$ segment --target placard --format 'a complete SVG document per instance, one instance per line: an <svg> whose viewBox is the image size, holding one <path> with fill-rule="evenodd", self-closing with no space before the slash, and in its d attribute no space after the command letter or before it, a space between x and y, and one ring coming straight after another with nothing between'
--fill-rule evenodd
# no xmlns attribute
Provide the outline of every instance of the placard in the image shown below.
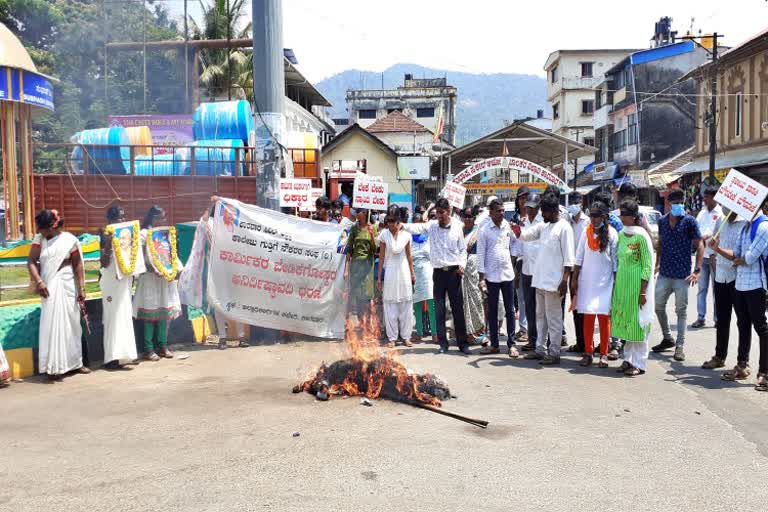
<svg viewBox="0 0 768 512"><path fill-rule="evenodd" d="M388 204L388 184L381 181L376 181L366 178L357 177L354 182L352 207L373 210L386 211Z"/></svg>
<svg viewBox="0 0 768 512"><path fill-rule="evenodd" d="M288 207L301 208L311 201L311 195L312 183L310 179L280 178L279 207Z"/></svg>
<svg viewBox="0 0 768 512"><path fill-rule="evenodd" d="M446 198L452 207L459 208L463 208L466 194L466 188L462 185L448 181L446 184L441 194L441 196Z"/></svg>
<svg viewBox="0 0 768 512"><path fill-rule="evenodd" d="M324 195L324 190L321 188L311 188L311 200L307 203L299 207L300 211L312 212L316 212L316 200Z"/></svg>
<svg viewBox="0 0 768 512"><path fill-rule="evenodd" d="M742 217L749 220L753 219L760 208L768 193L768 188L741 173L735 169L731 169L719 189L714 199L720 204Z"/></svg>

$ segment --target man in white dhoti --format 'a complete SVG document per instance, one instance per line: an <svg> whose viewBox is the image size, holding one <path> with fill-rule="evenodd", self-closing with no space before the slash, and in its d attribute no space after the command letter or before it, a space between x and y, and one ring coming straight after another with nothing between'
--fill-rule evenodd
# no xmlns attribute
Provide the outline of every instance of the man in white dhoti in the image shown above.
<svg viewBox="0 0 768 512"><path fill-rule="evenodd" d="M47 374L50 380L58 380L66 373L77 370L81 373L90 373L90 369L84 367L81 340L82 333L80 304L85 301L83 260L79 241L75 236L63 230L64 221L55 210L42 210L35 217L38 232L33 241L28 260L28 268L34 288L41 297L41 316L39 330L39 370L41 374Z"/></svg>

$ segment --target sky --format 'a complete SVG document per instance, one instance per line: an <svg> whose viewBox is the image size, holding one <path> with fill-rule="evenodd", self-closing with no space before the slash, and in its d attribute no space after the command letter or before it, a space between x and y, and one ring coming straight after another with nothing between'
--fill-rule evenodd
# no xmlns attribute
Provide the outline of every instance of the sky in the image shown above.
<svg viewBox="0 0 768 512"><path fill-rule="evenodd" d="M284 46L294 50L299 61L299 68L310 81L316 82L347 69L382 71L393 64L402 62L455 71L479 73L509 72L544 76L543 66L549 54L556 49L623 48L648 48L656 20L663 16L673 17L673 28L681 35L689 30L693 19L694 32L725 34L723 44L734 46L768 27L768 0L645 0L633 2L601 0L578 2L571 0L538 0L522 2L513 0L283 0L284 20ZM181 0L174 0L168 4L177 9ZM190 10L194 12L197 1L190 0Z"/></svg>

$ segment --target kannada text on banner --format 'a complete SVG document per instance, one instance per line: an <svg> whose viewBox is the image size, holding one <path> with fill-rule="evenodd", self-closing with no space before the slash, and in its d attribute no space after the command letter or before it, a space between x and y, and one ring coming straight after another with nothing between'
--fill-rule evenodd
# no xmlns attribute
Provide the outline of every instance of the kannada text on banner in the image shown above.
<svg viewBox="0 0 768 512"><path fill-rule="evenodd" d="M211 304L222 310L227 317L247 324L328 338L343 337L346 306L343 275L344 254L343 250L346 244L346 230L340 225L303 219L227 199L216 204L208 281Z"/></svg>
<svg viewBox="0 0 768 512"><path fill-rule="evenodd" d="M732 169L728 174L720 187L715 197L715 201L742 217L748 220L753 219L768 194L768 189L764 186L734 169Z"/></svg>

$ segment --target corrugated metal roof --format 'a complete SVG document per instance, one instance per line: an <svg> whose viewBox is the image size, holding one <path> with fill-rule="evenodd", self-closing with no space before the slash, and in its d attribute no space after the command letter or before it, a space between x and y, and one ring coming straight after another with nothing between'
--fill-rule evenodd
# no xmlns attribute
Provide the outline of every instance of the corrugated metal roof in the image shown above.
<svg viewBox="0 0 768 512"><path fill-rule="evenodd" d="M715 169L729 169L735 167L746 167L758 165L768 164L768 153L765 146L755 148L747 148L739 150L732 150L717 155L715 162ZM676 170L674 174L681 175L705 171L709 170L709 157L699 157Z"/></svg>

